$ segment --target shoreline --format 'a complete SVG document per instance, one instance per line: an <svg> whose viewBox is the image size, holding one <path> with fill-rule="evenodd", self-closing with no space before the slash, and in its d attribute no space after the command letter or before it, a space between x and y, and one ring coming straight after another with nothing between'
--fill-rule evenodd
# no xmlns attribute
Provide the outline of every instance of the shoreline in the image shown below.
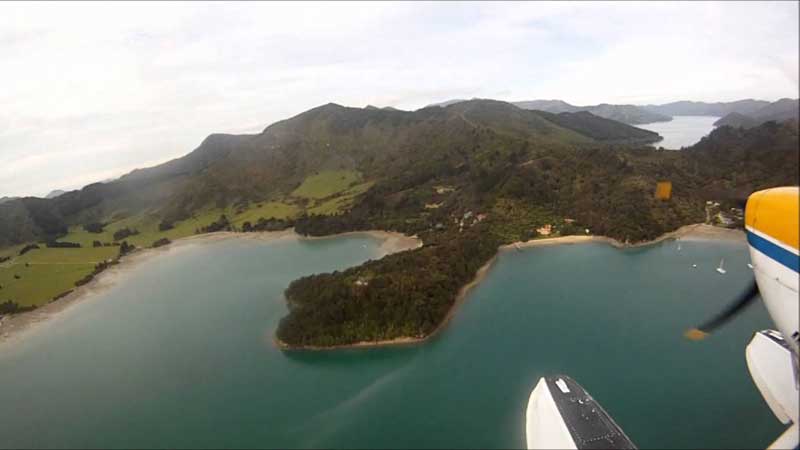
<svg viewBox="0 0 800 450"><path fill-rule="evenodd" d="M493 257L477 270L474 278L466 284L460 288L452 305L443 319L430 334L420 337L405 336L387 340L373 341L362 341L351 344L343 344L332 346L294 346L281 341L273 332L273 343L282 350L293 351L325 351L329 350L411 345L420 344L430 340L440 334L448 325L466 299L470 291L484 280L496 262L501 252L505 252L541 246L564 245L597 242L606 243L617 249L637 248L653 245L671 239L683 239L689 241L712 240L719 240L740 241L746 244L746 235L742 230L722 228L702 223L683 226L671 232L665 233L652 240L633 244L622 242L606 236L586 235L575 235L536 239L516 242L500 246L497 252Z"/></svg>
<svg viewBox="0 0 800 450"><path fill-rule="evenodd" d="M604 242L618 249L637 248L653 245L671 239L682 239L687 241L714 240L746 241L746 234L741 230L724 228L701 223L683 226L673 231L665 233L652 240L635 243L622 242L610 237L594 235L574 235L559 237L534 239L527 241L519 241L499 247L503 251L549 245L557 245L596 242Z"/></svg>
<svg viewBox="0 0 800 450"><path fill-rule="evenodd" d="M435 337L443 330L444 330L457 311L459 306L465 301L470 290L477 286L487 275L497 259L499 254L499 251L486 263L477 270L474 278L465 285L460 288L455 301L448 311L444 318L430 334L424 336L418 337L403 336L391 339L375 341L361 341L349 344L341 344L330 346L321 346L307 345L299 346L291 345L279 339L273 331L272 338L273 342L279 349L287 351L326 351L330 350L364 348L394 346L416 345L427 341Z"/></svg>
<svg viewBox="0 0 800 450"><path fill-rule="evenodd" d="M423 244L419 238L398 233L379 230L370 230L350 232L318 237L304 236L296 233L292 227L285 230L270 232L235 232L225 231L192 235L177 239L165 246L154 248L150 247L138 249L132 253L121 258L120 262L97 275L87 284L73 288L69 294L26 312L0 317L0 347L4 346L28 332L37 328L59 316L66 310L110 289L131 271L140 265L158 255L196 245L201 245L229 239L251 239L268 242L277 241L286 239L307 240L332 239L348 235L366 235L383 241L380 246L378 258L393 253L419 248Z"/></svg>
<svg viewBox="0 0 800 450"><path fill-rule="evenodd" d="M290 228L293 234L301 240L320 240L359 235L365 234L372 237L383 241L379 247L379 258L394 253L415 249L420 247L424 244L416 235L410 236L397 232L378 230L353 231L321 236L303 236L293 232L294 228Z"/></svg>
<svg viewBox="0 0 800 450"><path fill-rule="evenodd" d="M30 311L0 318L0 347L58 316L64 311L109 289L133 269L153 257L174 250L230 239L252 239L262 241L276 241L285 239L308 240L320 240L359 235L366 235L382 241L378 251L378 258L394 253L415 249L422 246L422 242L418 237L380 230L353 231L323 236L305 236L297 234L292 227L283 231L246 233L225 231L187 236L173 241L168 246L140 249L121 259L120 263L100 273L90 282L74 289L67 295ZM273 331L273 343L282 350L306 350L315 351L386 346L411 345L425 342L439 335L448 325L473 288L485 278L502 252L541 246L603 242L619 249L642 247L651 245L670 239L701 240L728 240L745 242L744 231L723 228L705 224L692 224L664 234L652 240L634 244L625 243L609 237L590 235L576 235L539 239L502 245L494 256L477 270L473 279L459 289L454 302L443 319L430 334L418 337L405 336L387 340L358 342L333 346L293 346L280 341Z"/></svg>

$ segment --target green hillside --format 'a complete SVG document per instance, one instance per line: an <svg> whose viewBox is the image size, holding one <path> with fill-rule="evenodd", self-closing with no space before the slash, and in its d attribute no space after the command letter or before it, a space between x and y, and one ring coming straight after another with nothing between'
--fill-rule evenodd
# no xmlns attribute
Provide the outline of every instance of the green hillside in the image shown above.
<svg viewBox="0 0 800 450"><path fill-rule="evenodd" d="M365 229L393 230L421 236L423 248L392 256L341 273L296 281L287 293L293 306L277 333L286 343L322 345L427 334L440 323L459 289L495 252L499 244L538 237L537 229L550 224L555 235L590 232L632 242L650 239L680 226L704 220L703 205L707 199L739 196L756 188L797 183L797 127L770 123L747 130L721 129L683 153L659 151L642 144L658 139L653 133L584 112L551 114L490 100L473 100L411 112L372 108L349 108L329 103L272 125L256 136L210 135L193 153L153 168L137 170L113 182L95 184L51 199L25 198L0 202L0 303L11 301L20 307L40 305L72 287L101 261L118 257L121 241L143 248L201 232L275 230L293 226L300 233L318 235ZM655 182L666 179L673 181L673 198L666 202L653 199ZM46 248L45 242L78 243L81 248ZM376 281L353 291L352 278ZM42 247L19 256L24 245L33 243Z"/></svg>

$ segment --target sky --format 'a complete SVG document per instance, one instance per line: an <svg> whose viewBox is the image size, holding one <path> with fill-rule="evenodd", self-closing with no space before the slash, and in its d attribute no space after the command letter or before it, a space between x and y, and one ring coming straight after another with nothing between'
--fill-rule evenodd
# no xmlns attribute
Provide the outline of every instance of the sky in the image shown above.
<svg viewBox="0 0 800 450"><path fill-rule="evenodd" d="M754 98L773 101L783 97L798 98L798 2L552 3L231 3L2 3L0 12L0 196L46 195L51 189L74 189L187 154L211 133L258 133L271 123L329 102L360 107L370 104L411 110L453 98L492 98L502 100L562 99L574 104L617 103L662 103L679 100L720 101Z"/></svg>

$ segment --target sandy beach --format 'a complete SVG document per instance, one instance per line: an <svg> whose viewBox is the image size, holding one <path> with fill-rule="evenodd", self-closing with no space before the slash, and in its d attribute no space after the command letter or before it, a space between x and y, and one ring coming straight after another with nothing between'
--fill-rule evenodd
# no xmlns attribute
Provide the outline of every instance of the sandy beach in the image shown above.
<svg viewBox="0 0 800 450"><path fill-rule="evenodd" d="M498 253L479 269L473 279L459 290L456 299L443 320L430 334L420 337L401 337L389 340L373 341L365 341L349 344L324 347L314 346L291 346L274 337L273 341L280 348L286 350L310 350L317 351L353 348L419 344L437 336L447 326L467 297L470 291L482 281L490 272L500 252L520 250L531 247L599 242L606 243L620 249L640 247L651 245L670 239L676 239L688 241L711 240L725 240L746 242L745 233L741 230L728 229L705 224L690 224L660 236L650 241L632 244L621 242L615 239L603 236L587 235L574 235L559 237L535 239L528 241L512 243L499 247Z"/></svg>
<svg viewBox="0 0 800 450"><path fill-rule="evenodd" d="M0 345L5 345L18 338L27 331L43 325L58 314L76 304L93 298L121 281L130 271L154 257L193 246L230 239L250 239L262 241L331 239L347 235L367 235L383 241L378 250L378 258L393 253L414 249L422 245L421 240L414 236L408 236L398 233L375 230L352 232L320 237L308 237L297 234L291 228L283 231L246 233L230 232L217 232L190 236L174 240L171 244L162 247L141 249L122 258L119 263L100 273L90 282L74 289L67 295L31 311L0 318Z"/></svg>
<svg viewBox="0 0 800 450"><path fill-rule="evenodd" d="M575 235L560 237L535 239L530 241L518 242L502 246L499 250L511 250L538 246L572 244L592 242L605 242L617 248L633 248L651 245L670 239L677 239L690 241L707 240L728 240L745 242L746 238L744 231L717 227L706 224L692 224L681 227L676 230L664 234L650 241L646 241L633 244L619 241L615 239L603 236L587 235Z"/></svg>

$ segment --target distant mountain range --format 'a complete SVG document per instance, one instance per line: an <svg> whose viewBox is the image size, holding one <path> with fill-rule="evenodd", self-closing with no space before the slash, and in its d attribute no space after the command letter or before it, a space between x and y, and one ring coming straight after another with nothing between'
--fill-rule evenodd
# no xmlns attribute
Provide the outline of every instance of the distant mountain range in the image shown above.
<svg viewBox="0 0 800 450"><path fill-rule="evenodd" d="M692 115L712 116L723 117L714 125L718 126L727 125L751 127L772 120L779 122L798 118L798 99L784 98L772 103L762 100L747 99L730 102L709 102L680 101L663 104L635 105L605 104L586 106L576 106L559 99L547 100L537 100L513 102L514 105L524 109L544 111L551 113L571 113L586 111L600 117L633 125L669 121L675 116ZM444 107L466 101L462 99L455 99L430 105Z"/></svg>
<svg viewBox="0 0 800 450"><path fill-rule="evenodd" d="M730 102L717 102L713 103L689 101L680 101L657 105L644 105L643 108L649 111L670 116L683 115L694 115L717 116L721 117L734 112L747 115L751 114L768 105L770 102L761 100L746 99Z"/></svg>
<svg viewBox="0 0 800 450"><path fill-rule="evenodd" d="M586 111L597 116L633 125L668 121L672 120L671 116L649 111L634 105L625 105L603 104L588 106L575 106L561 100L535 100L531 101L523 101L512 103L521 108L532 110L539 110L553 113Z"/></svg>
<svg viewBox="0 0 800 450"><path fill-rule="evenodd" d="M793 120L797 121L800 114L800 104L797 99L784 98L772 103L766 105L748 114L737 112L733 112L729 113L714 123L715 126L730 126L748 128L756 126L769 121L784 122L782 121Z"/></svg>
<svg viewBox="0 0 800 450"><path fill-rule="evenodd" d="M562 100L532 100L528 101L511 102L512 104L522 109L543 111L551 113L563 113L590 112L596 116L632 125L669 121L673 119L670 116L649 111L634 105L621 105L603 104L588 106L576 106L568 103ZM439 106L444 107L466 101L462 99L454 99L443 102L430 105L428 106Z"/></svg>

